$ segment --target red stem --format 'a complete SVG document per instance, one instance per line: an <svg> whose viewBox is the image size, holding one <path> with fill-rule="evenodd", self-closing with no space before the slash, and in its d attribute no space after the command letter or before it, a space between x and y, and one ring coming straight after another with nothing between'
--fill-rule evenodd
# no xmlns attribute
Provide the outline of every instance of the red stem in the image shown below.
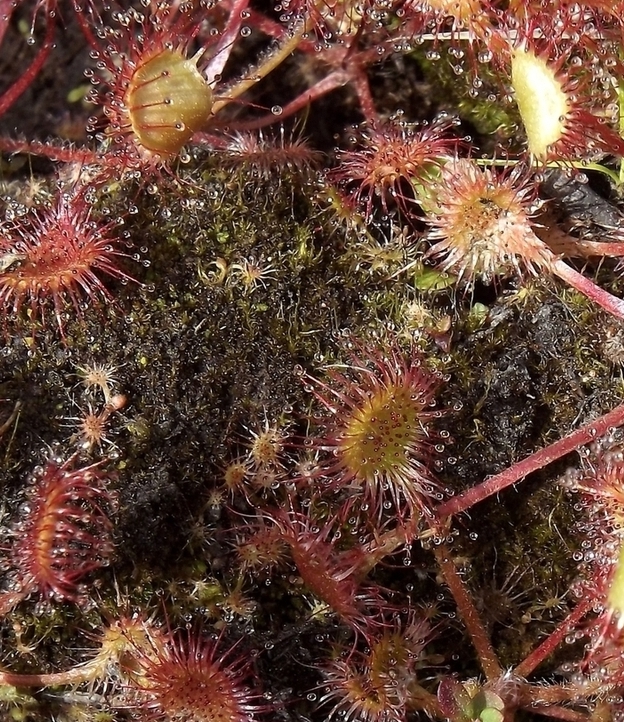
<svg viewBox="0 0 624 722"><path fill-rule="evenodd" d="M94 678L94 669L99 671L97 667L91 666L88 663L62 672L47 673L41 674L30 674L14 673L0 669L0 684L18 687L41 687L77 685Z"/></svg>
<svg viewBox="0 0 624 722"><path fill-rule="evenodd" d="M603 435L611 428L615 428L624 424L624 405L620 405L610 412L547 447L536 452L500 473L487 479L481 483L439 505L436 510L436 515L442 519L466 510L490 496L497 493L543 467Z"/></svg>
<svg viewBox="0 0 624 722"><path fill-rule="evenodd" d="M591 718L588 714L560 706L548 706L542 707L531 705L524 707L527 711L566 721L567 722L590 722Z"/></svg>
<svg viewBox="0 0 624 722"><path fill-rule="evenodd" d="M488 680L495 680L501 677L503 670L492 646L479 614L467 589L450 555L450 550L445 543L434 547L434 552L445 581L451 592L460 615L465 625L478 656L482 669Z"/></svg>
<svg viewBox="0 0 624 722"><path fill-rule="evenodd" d="M15 10L16 5L13 0L0 0L0 43L1 43L9 26L13 11Z"/></svg>
<svg viewBox="0 0 624 722"><path fill-rule="evenodd" d="M573 629L591 608L595 600L589 597L576 604L576 606L548 637L525 658L514 670L514 674L521 677L526 677L532 673L559 645L571 629Z"/></svg>
<svg viewBox="0 0 624 722"><path fill-rule="evenodd" d="M292 34L287 35L282 43L275 48L255 67L249 70L247 74L224 91L228 94L219 98L213 103L212 114L216 115L221 109L246 92L288 58L298 47L309 31L310 27L310 21L307 17L293 30Z"/></svg>
<svg viewBox="0 0 624 722"><path fill-rule="evenodd" d="M4 92L0 97L0 115L4 114L7 110L28 87L32 82L43 66L47 59L52 49L55 30L55 19L48 14L46 18L46 33L41 47L34 59L28 67L20 76L17 81Z"/></svg>
<svg viewBox="0 0 624 722"><path fill-rule="evenodd" d="M215 51L204 71L207 82L212 85L215 81L216 77L220 76L229 57L233 46L240 32L241 27L244 20L244 12L249 4L249 0L234 0L231 4L229 15L226 25L220 37Z"/></svg>
<svg viewBox="0 0 624 722"><path fill-rule="evenodd" d="M540 706L545 709L550 706L568 703L586 702L588 698L605 691L605 680L591 679L586 679L579 685L571 683L566 685L560 685L556 684L543 686L538 684L534 685L525 684L520 687L518 703L521 707L529 709Z"/></svg>
<svg viewBox="0 0 624 722"><path fill-rule="evenodd" d="M617 318L624 320L624 300L617 298L598 286L592 281L575 270L560 259L555 259L552 265L552 269L554 273L571 286L601 307L606 311Z"/></svg>
<svg viewBox="0 0 624 722"><path fill-rule="evenodd" d="M279 40L284 38L287 31L286 26L279 23L267 17L263 14L255 10L250 9L249 23L251 27L256 28L272 38ZM318 54L316 45L313 41L308 39L301 42L298 49L311 54Z"/></svg>
<svg viewBox="0 0 624 722"><path fill-rule="evenodd" d="M586 241L584 240L576 242L576 247L587 255L598 256L604 256L615 257L624 256L624 243L620 242L606 242Z"/></svg>
<svg viewBox="0 0 624 722"><path fill-rule="evenodd" d="M279 116L281 121L306 107L319 98L334 90L347 84L350 80L350 76L346 71L341 69L333 72L302 93L293 100L284 106ZM272 114L268 114L252 120L240 122L233 122L228 125L229 128L240 131L259 129L272 124L276 123L276 116Z"/></svg>
<svg viewBox="0 0 624 722"><path fill-rule="evenodd" d="M379 118L371 91L368 76L363 67L356 67L351 70L352 76L352 83L359 101L360 109L365 118L368 123L374 123Z"/></svg>
<svg viewBox="0 0 624 722"><path fill-rule="evenodd" d="M104 158L100 155L94 152L84 148L76 149L66 146L59 146L44 142L36 141L28 141L16 140L8 138L0 138L0 151L10 153L19 153L30 154L47 158L53 161L70 162L76 162L84 165L89 164L99 164L103 162Z"/></svg>
<svg viewBox="0 0 624 722"><path fill-rule="evenodd" d="M100 50L100 46L92 30L92 25L88 22L86 16L85 18L86 11L83 6L77 5L79 6L75 6L75 12L76 18L83 34L88 43L94 50L98 51Z"/></svg>

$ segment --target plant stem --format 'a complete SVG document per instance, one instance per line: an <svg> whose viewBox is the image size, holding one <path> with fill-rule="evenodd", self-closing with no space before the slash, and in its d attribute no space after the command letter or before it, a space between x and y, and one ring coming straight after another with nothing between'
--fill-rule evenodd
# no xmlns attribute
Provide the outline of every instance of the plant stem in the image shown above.
<svg viewBox="0 0 624 722"><path fill-rule="evenodd" d="M244 19L244 15L250 0L234 0L231 4L230 12L226 26L220 37L216 50L212 56L209 63L203 72L209 85L215 84L215 79L221 75L226 64L235 41L239 34Z"/></svg>
<svg viewBox="0 0 624 722"><path fill-rule="evenodd" d="M594 599L588 597L577 604L576 606L548 637L525 658L514 670L514 674L521 677L526 677L533 672L535 668L555 650L568 633L592 607Z"/></svg>
<svg viewBox="0 0 624 722"><path fill-rule="evenodd" d="M474 603L451 557L449 546L444 543L434 547L434 553L443 575L444 579L452 594L461 617L471 638L472 643L476 650L482 669L488 680L498 679L503 673L502 669Z"/></svg>
<svg viewBox="0 0 624 722"><path fill-rule="evenodd" d="M490 496L497 493L519 481L531 473L540 469L571 452L605 434L609 429L618 427L624 424L624 405L620 405L600 418L569 434L561 440L535 452L523 460L514 464L509 468L439 505L436 510L437 518L442 519L466 510Z"/></svg>
<svg viewBox="0 0 624 722"><path fill-rule="evenodd" d="M242 79L227 91L227 96L216 101L213 105L212 114L215 115L224 107L241 95L276 68L298 47L305 35L309 30L312 24L309 18L300 25L300 27L286 41L268 56L256 69L252 70Z"/></svg>
<svg viewBox="0 0 624 722"><path fill-rule="evenodd" d="M548 706L542 707L531 705L524 708L528 711L568 722L590 722L591 718L585 713L559 706Z"/></svg>
<svg viewBox="0 0 624 722"><path fill-rule="evenodd" d="M574 702L584 702L590 697L599 693L605 689L605 682L595 679L586 679L580 684L557 685L555 684L546 686L525 684L520 689L520 705L529 709L539 706L545 706Z"/></svg>
<svg viewBox="0 0 624 722"><path fill-rule="evenodd" d="M575 270L559 258L552 263L552 269L555 274L585 296L593 301L609 313L617 318L624 320L624 300L617 298L598 286L592 281Z"/></svg>
<svg viewBox="0 0 624 722"><path fill-rule="evenodd" d="M624 137L624 85L620 77L617 83L616 94L617 92L618 112L618 130L621 137ZM619 168L619 173L616 182L616 187L620 188L624 182L624 159L620 159Z"/></svg>
<svg viewBox="0 0 624 722"><path fill-rule="evenodd" d="M77 685L95 679L102 672L100 659L95 665L95 659L93 664L87 663L67 670L62 672L57 672L41 674L32 674L14 673L0 669L0 685L8 685L16 687L43 688L53 686L60 686Z"/></svg>
<svg viewBox="0 0 624 722"><path fill-rule="evenodd" d="M48 14L46 32L43 43L35 58L15 82L0 97L0 115L4 114L5 112L30 85L45 63L54 45L53 41L54 37L56 24L54 18Z"/></svg>
<svg viewBox="0 0 624 722"><path fill-rule="evenodd" d="M576 245L578 249L584 252L588 255L595 256L604 256L615 257L624 256L624 243L620 242L609 242L587 241L577 241Z"/></svg>

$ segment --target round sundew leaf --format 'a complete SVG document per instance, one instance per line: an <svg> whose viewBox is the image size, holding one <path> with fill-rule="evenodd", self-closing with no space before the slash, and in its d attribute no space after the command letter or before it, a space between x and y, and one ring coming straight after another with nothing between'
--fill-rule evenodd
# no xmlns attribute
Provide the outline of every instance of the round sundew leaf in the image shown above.
<svg viewBox="0 0 624 722"><path fill-rule="evenodd" d="M142 146L153 152L168 156L177 155L194 134L203 127L212 112L213 100L212 90L191 59L187 59L177 51L165 50L149 59L137 68L131 80L126 97L129 117L134 132Z"/></svg>

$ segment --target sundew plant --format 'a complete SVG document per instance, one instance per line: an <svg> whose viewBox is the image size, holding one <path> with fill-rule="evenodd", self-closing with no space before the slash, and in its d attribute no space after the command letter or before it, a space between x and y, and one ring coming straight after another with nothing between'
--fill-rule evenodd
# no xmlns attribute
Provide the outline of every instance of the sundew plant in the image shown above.
<svg viewBox="0 0 624 722"><path fill-rule="evenodd" d="M0 718L20 722L403 722L622 721L624 705L624 2L501 0L187 0L0 0Z"/></svg>

